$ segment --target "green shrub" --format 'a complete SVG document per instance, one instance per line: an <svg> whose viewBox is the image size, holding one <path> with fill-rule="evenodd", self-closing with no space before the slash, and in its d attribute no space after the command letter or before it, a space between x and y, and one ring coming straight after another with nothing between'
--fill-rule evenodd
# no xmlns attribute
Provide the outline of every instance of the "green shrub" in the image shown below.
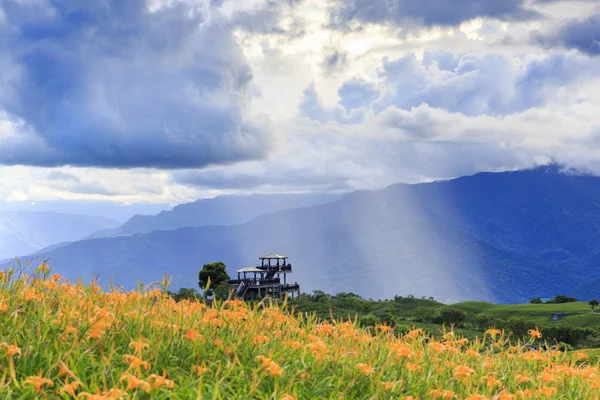
<svg viewBox="0 0 600 400"><path fill-rule="evenodd" d="M376 316L371 314L366 314L368 315L361 316L358 321L360 326L363 327L373 327L381 323L380 319Z"/></svg>
<svg viewBox="0 0 600 400"><path fill-rule="evenodd" d="M576 302L578 300L575 298L564 295L557 295L552 299L546 302L546 304L559 304L572 302Z"/></svg>
<svg viewBox="0 0 600 400"><path fill-rule="evenodd" d="M438 317L438 311L430 307L417 307L412 313L413 320L416 322L426 322L433 323Z"/></svg>
<svg viewBox="0 0 600 400"><path fill-rule="evenodd" d="M467 317L467 313L459 309L452 307L445 307L440 310L439 315L435 318L435 322L447 325L451 324L460 325L465 321Z"/></svg>

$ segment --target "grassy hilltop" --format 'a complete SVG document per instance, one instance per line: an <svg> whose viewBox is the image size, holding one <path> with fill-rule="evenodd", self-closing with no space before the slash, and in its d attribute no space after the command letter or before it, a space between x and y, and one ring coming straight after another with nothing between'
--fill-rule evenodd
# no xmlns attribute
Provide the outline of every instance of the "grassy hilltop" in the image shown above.
<svg viewBox="0 0 600 400"><path fill-rule="evenodd" d="M532 322L540 326L570 326L596 328L600 327L600 312L596 313L592 313L589 305L585 302L573 302L558 304L522 304L500 305L482 302L465 302L452 305L455 307L474 314L487 316L491 318L502 318L507 319L511 317L520 317ZM552 321L551 317L553 313L566 313L565 317L556 321Z"/></svg>

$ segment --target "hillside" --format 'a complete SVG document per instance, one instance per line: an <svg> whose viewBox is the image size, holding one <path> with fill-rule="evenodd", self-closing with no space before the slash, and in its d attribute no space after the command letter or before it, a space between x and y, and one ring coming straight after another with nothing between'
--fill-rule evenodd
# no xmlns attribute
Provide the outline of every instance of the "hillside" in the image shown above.
<svg viewBox="0 0 600 400"><path fill-rule="evenodd" d="M431 334L440 337L451 325L456 333L463 335L471 340L484 336L490 327L502 330L514 340L526 340L529 330L539 329L548 341L562 343L573 348L600 348L600 312L592 313L589 304L582 302L575 302L556 304L520 304L508 305L471 301L445 305L431 299L397 296L392 299L376 300L366 300L352 293L327 294L321 291L316 291L312 294L303 294L298 301L290 304L298 311L304 313L315 313L319 318L328 321L351 318L356 320L361 326L374 326L378 324L386 324L394 327L399 333L415 327L421 328ZM562 319L552 320L553 313L562 313Z"/></svg>
<svg viewBox="0 0 600 400"><path fill-rule="evenodd" d="M438 218L498 248L532 256L547 261L567 261L571 264L581 264L588 265L600 259L600 247L597 239L600 234L600 177L562 174L556 165L529 170L499 173L482 173L449 181L411 186L395 185L385 190L392 192L408 192Z"/></svg>
<svg viewBox="0 0 600 400"><path fill-rule="evenodd" d="M351 193L334 202L264 215L242 225L188 228L122 237L80 241L42 254L50 259L53 266L67 276L82 274L86 279L97 273L106 285L111 278L128 288L134 286L139 276L144 282L159 279L166 270L174 275L173 287L196 287L197 273L203 262L223 260L233 275L235 269L256 262L259 255L275 251L287 254L294 266L293 278L301 284L304 291L322 289L331 293L352 291L366 297L383 298L397 295L433 296L441 301L482 300L498 302L525 302L534 296L551 297L558 293L578 296L580 286L600 276L593 262L599 253L600 245L592 239L600 234L600 214L597 201L600 197L600 178L563 175L551 167L527 171L479 174L448 181L415 185L394 185L382 190Z"/></svg>
<svg viewBox="0 0 600 400"><path fill-rule="evenodd" d="M93 232L117 226L117 222L104 218L84 215L47 212L13 211L0 211L0 259L4 259L29 254L49 246L64 242L77 240L89 235Z"/></svg>
<svg viewBox="0 0 600 400"><path fill-rule="evenodd" d="M0 326L11 328L0 330L0 367L3 371L2 398L35 399L81 398L94 399L275 399L279 400L361 398L384 399L511 399L524 398L565 399L596 399L599 394L597 353L580 351L530 350L545 344L546 338L540 331L532 329L521 343L493 330L480 335L478 340L464 338L459 331L430 333L428 329L382 325L366 325L345 319L322 321L312 313L295 312L280 304L268 302L261 307L241 301L215 301L210 308L203 302L185 300L177 303L156 286L129 292L117 290L107 293L92 284L70 283L41 265L30 280L15 279L11 272L0 271ZM14 318L27 307L27 318Z"/></svg>
<svg viewBox="0 0 600 400"><path fill-rule="evenodd" d="M245 223L261 215L280 211L286 209L322 204L340 199L341 195L331 194L261 194L242 196L219 196L179 205L170 210L162 211L156 215L135 215L118 227L95 233L91 238L118 236L124 236L161 230L173 230L188 227L223 225L233 225Z"/></svg>
<svg viewBox="0 0 600 400"><path fill-rule="evenodd" d="M563 326L600 328L600 312L592 313L589 305L585 302L574 302L558 304L515 304L505 305L475 302L465 302L452 305L469 313L481 315L491 318L498 318L507 319L511 317L518 317L534 323L541 327L548 326ZM554 322L551 317L553 313L563 313L567 315L563 318Z"/></svg>

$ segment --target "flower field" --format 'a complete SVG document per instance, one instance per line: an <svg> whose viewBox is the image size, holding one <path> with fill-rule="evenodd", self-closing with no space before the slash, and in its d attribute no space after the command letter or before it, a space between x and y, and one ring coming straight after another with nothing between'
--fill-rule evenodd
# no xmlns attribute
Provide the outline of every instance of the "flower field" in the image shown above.
<svg viewBox="0 0 600 400"><path fill-rule="evenodd" d="M353 321L321 323L311 316L290 315L283 306L264 304L250 306L234 299L209 307L197 302L182 301L177 303L164 294L165 282L130 292L116 289L106 293L95 284L71 283L55 275L44 262L30 276L10 270L0 272L0 399L60 398L105 399L490 399L600 399L600 374L596 365L589 365L585 353L548 350L528 350L527 346L509 342L502 332L491 328L481 339L470 342L449 331L436 341L416 329L398 338L388 326L378 326L372 330L358 328ZM543 332L531 330L532 341L539 340Z"/></svg>

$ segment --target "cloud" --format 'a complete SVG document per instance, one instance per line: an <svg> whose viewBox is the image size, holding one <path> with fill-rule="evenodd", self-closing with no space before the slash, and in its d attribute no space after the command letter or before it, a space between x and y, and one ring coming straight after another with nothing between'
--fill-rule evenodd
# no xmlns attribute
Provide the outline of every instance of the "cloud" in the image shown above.
<svg viewBox="0 0 600 400"><path fill-rule="evenodd" d="M228 167L217 167L194 171L177 171L172 174L176 182L200 188L218 188L226 190L248 192L332 191L341 192L362 189L375 189L399 182L416 182L453 177L485 170L500 170L516 166L530 166L533 158L526 149L519 149L489 141L472 142L469 136L476 129L479 134L491 129L496 140L498 133L494 132L502 122L493 118L481 119L452 114L424 106L412 111L389 111L389 115L373 116L362 125L342 125L335 121L324 123L306 122L284 127L291 133L285 149L267 161L243 163ZM430 136L418 138L413 129L431 130ZM446 138L448 124L456 124L451 137Z"/></svg>
<svg viewBox="0 0 600 400"><path fill-rule="evenodd" d="M529 167L553 161L577 168L586 168L600 174L600 163L597 158L600 129L597 120L600 107L593 99L576 101L556 102L552 97L546 107L533 107L506 115L468 115L423 104L405 110L392 105L379 112L362 109L363 121L349 125L334 118L311 119L303 117L276 126L277 131L282 132L283 145L268 159L261 162L240 163L230 167L217 167L196 171L176 171L172 177L176 182L200 188L215 187L225 190L247 192L284 191L347 191L361 189L380 188L396 182L418 182L455 177L485 171L498 171ZM543 63L543 59L539 62L551 69L552 62ZM578 90L574 90L573 98L581 97Z"/></svg>
<svg viewBox="0 0 600 400"><path fill-rule="evenodd" d="M459 54L449 51L435 52L429 51L425 51L423 57L422 63L424 67L428 69L434 67L434 66L438 69L443 71L454 72L458 68L460 60L462 56Z"/></svg>
<svg viewBox="0 0 600 400"><path fill-rule="evenodd" d="M149 12L142 0L79 2L71 0L0 1L0 164L30 164L49 168L1 166L0 196L5 199L20 188L32 199L111 199L133 203L145 201L175 203L218 194L265 191L348 190L380 187L399 181L416 182L477 172L530 166L533 160L551 160L594 165L600 136L596 115L600 114L600 58L567 49L566 39L545 47L530 39L534 29L558 34L590 13L594 4L565 1L457 1L365 0L294 2L267 0L152 0ZM329 29L330 16L338 19L340 30ZM23 168L30 175L16 176Z"/></svg>
<svg viewBox="0 0 600 400"><path fill-rule="evenodd" d="M560 88L596 77L600 74L598 62L575 54L553 54L543 57L522 60L518 58L497 54L477 54L451 55L443 53L427 53L421 62L411 53L394 60L384 59L379 75L386 89L384 93L373 106L375 110L380 111L392 105L405 110L424 104L434 107L471 116L482 115L505 115L519 112L535 107L543 107L552 97L552 93Z"/></svg>
<svg viewBox="0 0 600 400"><path fill-rule="evenodd" d="M364 188L365 181L370 185L379 183L376 178L382 174L376 163L364 163L363 156L369 155L371 146L365 146L360 137L350 133L346 138L343 132L349 125L341 125L334 120L324 124L305 118L277 126L278 131L286 132L285 143L268 161L240 163L232 166L218 166L201 170L175 171L173 175L173 181L202 189L215 188L236 192L292 192L301 191L334 192L345 191L355 188Z"/></svg>
<svg viewBox="0 0 600 400"><path fill-rule="evenodd" d="M249 118L246 111L249 101L246 93L252 79L252 72L230 29L217 14L211 15L209 4L177 2L150 12L144 0L83 2L72 0L26 2L6 0L0 4L6 21L0 28L0 109L19 127L18 131L0 142L0 163L45 166L75 165L125 168L132 167L181 168L233 163L266 157L271 146L271 133L267 118Z"/></svg>
<svg viewBox="0 0 600 400"><path fill-rule="evenodd" d="M583 53L593 56L600 56L600 14L596 14L584 19L571 19L555 32L544 34L540 34L534 35L537 41L549 47L564 47L570 49L576 49Z"/></svg>
<svg viewBox="0 0 600 400"><path fill-rule="evenodd" d="M500 1L480 0L456 0L450 1L426 0L331 0L330 24L335 27L347 29L354 23L361 24L384 24L398 27L416 24L428 26L456 26L463 22L480 17L486 17L504 20L524 20L539 16L536 12L527 7L525 0L504 0Z"/></svg>
<svg viewBox="0 0 600 400"><path fill-rule="evenodd" d="M0 166L0 176L4 177L0 183L0 199L5 199L9 197L16 191L25 193L31 201L68 200L107 200L126 203L159 203L166 204L193 201L200 196L213 196L219 194L208 191L202 193L196 189L174 183L169 172L152 169L111 169L83 167L58 167L52 168L20 166Z"/></svg>
<svg viewBox="0 0 600 400"><path fill-rule="evenodd" d="M249 33L260 34L273 34L294 37L302 36L305 32L305 28L303 22L295 15L296 7L302 0L292 0L282 1L268 0L262 4L262 2L248 10L240 10L233 12L227 22L231 27L243 30ZM284 21L286 16L290 16L291 21L285 25Z"/></svg>
<svg viewBox="0 0 600 400"><path fill-rule="evenodd" d="M323 59L321 63L321 67L325 74L330 74L336 72L343 71L347 67L348 63L348 52L344 50L333 47L327 47L324 51Z"/></svg>
<svg viewBox="0 0 600 400"><path fill-rule="evenodd" d="M12 192L10 196L6 198L6 202L11 203L15 203L26 202L30 200L29 196L22 190L19 189Z"/></svg>
<svg viewBox="0 0 600 400"><path fill-rule="evenodd" d="M244 165L244 169L218 167L201 170L178 171L174 173L175 178L178 183L202 189L206 188L245 192L264 191L286 192L301 191L321 191L325 192L344 191L348 189L347 182L355 177L351 174L344 173L341 169L318 173L315 169L308 168L292 169L278 169L274 166L270 167L261 167Z"/></svg>
<svg viewBox="0 0 600 400"><path fill-rule="evenodd" d="M304 116L316 121L325 122L334 120L341 123L350 124L362 122L364 118L363 113L359 110L346 109L342 106L338 105L331 107L326 107L321 103L316 90L314 84L310 84L303 93L303 98L300 107L300 115Z"/></svg>
<svg viewBox="0 0 600 400"><path fill-rule="evenodd" d="M358 78L354 78L343 83L341 87L338 90L338 94L340 98L339 104L347 111L363 107L368 107L379 95L379 91L374 84Z"/></svg>
<svg viewBox="0 0 600 400"><path fill-rule="evenodd" d="M66 172L65 172L58 170L52 170L47 174L47 178L48 180L57 181L68 181L79 182L80 180L78 177L73 174Z"/></svg>

